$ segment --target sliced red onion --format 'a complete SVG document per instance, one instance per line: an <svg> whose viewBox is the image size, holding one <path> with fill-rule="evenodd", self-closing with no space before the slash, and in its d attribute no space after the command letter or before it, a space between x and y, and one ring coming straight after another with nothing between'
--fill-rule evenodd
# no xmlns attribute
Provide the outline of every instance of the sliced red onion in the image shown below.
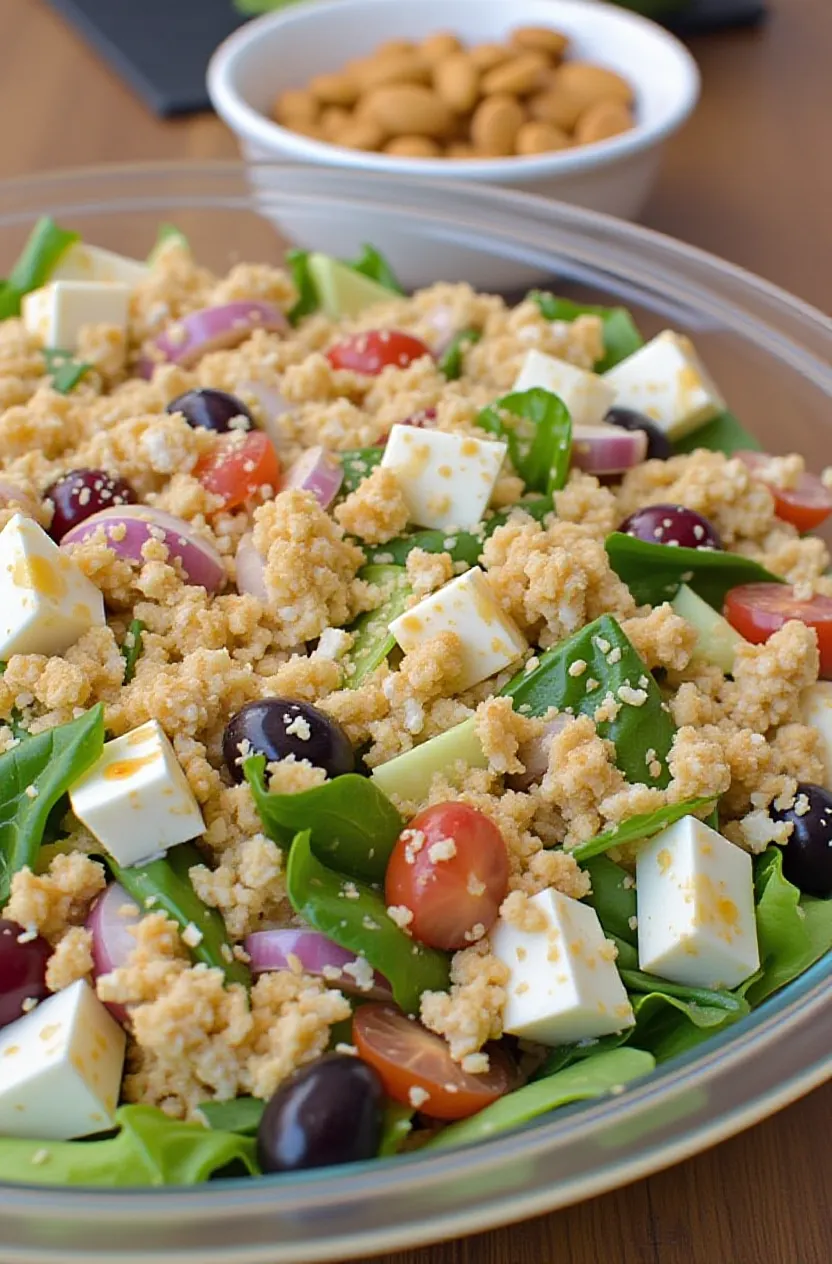
<svg viewBox="0 0 832 1264"><path fill-rule="evenodd" d="M524 792L542 780L548 769L550 747L554 737L564 729L572 717L564 712L547 723L542 733L537 737L521 746L517 756L524 765L525 772L511 774L505 778L507 788L520 792Z"/></svg>
<svg viewBox="0 0 832 1264"><path fill-rule="evenodd" d="M342 484L344 472L341 463L329 452L321 446L315 446L307 450L294 462L285 475L281 483L281 491L293 488L311 491L323 509L327 509L335 499Z"/></svg>
<svg viewBox="0 0 832 1264"><path fill-rule="evenodd" d="M374 971L374 984L369 990L361 990L354 975L344 968L355 965L357 956L338 945L319 932L299 929L278 929L256 932L245 938L244 947L250 958L250 966L253 976L268 971L289 968L289 956L297 957L305 971L341 989L371 999L392 1000L392 990L387 978Z"/></svg>
<svg viewBox="0 0 832 1264"><path fill-rule="evenodd" d="M154 340L154 345L162 360L186 367L194 366L206 353L235 347L258 329L285 334L289 327L283 312L273 304L259 300L240 300L200 310L185 316L174 322Z"/></svg>
<svg viewBox="0 0 832 1264"><path fill-rule="evenodd" d="M16 504L25 515L34 517L37 511L37 507L35 501L10 480L0 478L0 506L5 507Z"/></svg>
<svg viewBox="0 0 832 1264"><path fill-rule="evenodd" d="M96 978L123 966L136 946L136 940L130 929L140 921L143 915L127 892L118 884L114 882L109 884L93 905L87 918L86 925L92 936L93 973ZM128 1010L122 1003L108 1002L107 1007L115 1019L124 1025L128 1017ZM135 913L122 913L121 910L130 906L136 909Z"/></svg>
<svg viewBox="0 0 832 1264"><path fill-rule="evenodd" d="M585 472L598 475L621 473L643 462L647 454L648 436L643 430L627 431L615 426L600 423L596 425L576 425L573 431L572 464Z"/></svg>
<svg viewBox="0 0 832 1264"><path fill-rule="evenodd" d="M240 539L236 553L236 585L238 593L242 595L252 595L265 604L269 600L264 576L265 561L254 546L251 533L247 533Z"/></svg>
<svg viewBox="0 0 832 1264"><path fill-rule="evenodd" d="M100 527L104 528L108 545L119 557L129 561L142 561L142 548L149 538L159 538L167 547L170 557L179 559L188 582L214 592L222 588L226 580L225 568L218 551L184 521L154 507L145 505L121 505L99 511L74 527L62 537L60 548L69 548L86 540Z"/></svg>

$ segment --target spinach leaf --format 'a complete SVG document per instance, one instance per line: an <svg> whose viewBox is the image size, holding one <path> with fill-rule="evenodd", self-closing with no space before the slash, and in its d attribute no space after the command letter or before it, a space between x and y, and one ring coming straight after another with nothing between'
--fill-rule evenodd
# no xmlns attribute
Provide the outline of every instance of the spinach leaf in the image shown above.
<svg viewBox="0 0 832 1264"><path fill-rule="evenodd" d="M77 719L43 732L33 735L0 756L0 907L8 900L12 876L25 866L34 867L50 812L58 800L101 755L104 742L103 704L98 704Z"/></svg>
<svg viewBox="0 0 832 1264"><path fill-rule="evenodd" d="M261 1118L267 1103L261 1099L245 1096L225 1101L208 1101L201 1103L198 1109L212 1130L252 1137L256 1136Z"/></svg>
<svg viewBox="0 0 832 1264"><path fill-rule="evenodd" d="M347 495L355 491L380 463L384 453L384 448L379 446L369 448L348 450L335 453L342 466L343 478L341 489L341 496Z"/></svg>
<svg viewBox="0 0 832 1264"><path fill-rule="evenodd" d="M645 696L641 706L625 701L615 718L598 722L598 732L616 745L616 763L630 782L648 782L665 788L670 779L666 762L675 731L656 682L616 621L610 615L604 615L540 656L538 666L532 671L521 670L500 692L512 698L515 710L531 716L543 716L551 707L592 716L609 693L619 702L621 689L636 691L636 697ZM655 758L661 764L661 773L656 779L650 776L648 766ZM580 675L570 675L570 669L580 661L587 665Z"/></svg>
<svg viewBox="0 0 832 1264"><path fill-rule="evenodd" d="M546 292L533 291L526 297L535 302L546 319L571 322L583 315L597 315L602 319L605 354L594 366L595 372L601 375L637 351L644 343L630 312L622 307L609 307L597 305L582 305Z"/></svg>
<svg viewBox="0 0 832 1264"><path fill-rule="evenodd" d="M303 318L317 311L319 306L316 288L308 267L309 251L291 250L286 253L285 261L288 266L293 282L298 293L298 298L288 313L288 319L293 326L297 325Z"/></svg>
<svg viewBox="0 0 832 1264"><path fill-rule="evenodd" d="M751 559L732 552L690 548L646 542L620 532L615 532L608 536L605 545L612 568L627 585L637 603L657 605L674 599L683 582L714 608L721 612L725 594L736 585L761 582L784 583L783 579L773 574Z"/></svg>
<svg viewBox="0 0 832 1264"><path fill-rule="evenodd" d="M355 898L346 898L344 877L315 859L310 843L310 831L296 834L289 853L286 870L287 893L294 909L307 923L345 949L362 956L389 980L397 1003L406 1013L417 1014L422 993L427 990L444 991L449 985L449 958L446 954L419 944L406 935L388 916L383 898L366 883L353 881Z"/></svg>
<svg viewBox="0 0 832 1264"><path fill-rule="evenodd" d="M75 360L64 352L53 349L44 349L43 354L47 370L52 376L51 386L57 393L68 394L90 369L91 365L87 363Z"/></svg>
<svg viewBox="0 0 832 1264"><path fill-rule="evenodd" d="M142 636L145 629L145 625L142 620L134 619L129 624L123 645L121 647L121 653L125 662L123 685L131 682L135 674L136 665L143 651Z"/></svg>
<svg viewBox="0 0 832 1264"><path fill-rule="evenodd" d="M693 432L674 442L673 446L676 453L685 454L701 448L722 452L729 455L744 449L759 450L761 446L758 440L746 430L732 413L726 411Z"/></svg>
<svg viewBox="0 0 832 1264"><path fill-rule="evenodd" d="M552 497L545 496L518 503L508 509L494 514L472 532L458 531L450 534L446 531L427 529L393 539L381 546L364 548L369 563L392 563L404 566L409 553L416 547L430 553L448 552L455 562L467 562L470 567L476 565L481 555L485 541L501 526L507 522L515 511L522 511L539 522L554 510Z"/></svg>
<svg viewBox="0 0 832 1264"><path fill-rule="evenodd" d="M0 291L0 320L19 315L21 308L21 300L28 293L46 284L58 262L69 246L80 239L78 233L61 228L47 215L37 221L22 251Z"/></svg>
<svg viewBox="0 0 832 1264"><path fill-rule="evenodd" d="M220 913L204 904L194 890L189 874L191 868L206 862L193 843L184 843L171 848L164 857L141 864L122 867L108 854L102 857L114 876L142 910L162 910L183 929L192 925L201 933L201 940L189 950L197 960L223 971L227 981L250 985L250 974L247 967L233 956L224 921Z"/></svg>
<svg viewBox="0 0 832 1264"><path fill-rule="evenodd" d="M602 1096L650 1073L655 1067L655 1059L648 1053L637 1049L623 1047L595 1054L549 1076L532 1082L494 1102L472 1117L450 1125L426 1143L424 1149L441 1149L475 1142L519 1126L567 1104Z"/></svg>
<svg viewBox="0 0 832 1264"><path fill-rule="evenodd" d="M405 295L405 290L401 285L389 263L381 253L370 244L364 243L360 254L357 260L346 265L354 271L372 280L381 286L398 295Z"/></svg>
<svg viewBox="0 0 832 1264"><path fill-rule="evenodd" d="M584 900L595 909L605 933L629 945L635 945L637 941L635 926L637 903L634 879L627 871L604 855L598 855L582 865L591 877L592 891Z"/></svg>
<svg viewBox="0 0 832 1264"><path fill-rule="evenodd" d="M379 606L358 616L348 629L354 640L344 659L346 668L345 687L356 688L386 659L396 644L395 639L388 629L390 623L406 610L411 593L405 569L399 566L387 565L368 565L359 572L359 578L384 587L386 595Z"/></svg>
<svg viewBox="0 0 832 1264"><path fill-rule="evenodd" d="M148 257L147 262L151 267L155 263L166 245L174 243L186 251L190 251L190 246L187 236L173 223L162 222L158 227L156 241Z"/></svg>
<svg viewBox="0 0 832 1264"><path fill-rule="evenodd" d="M382 882L391 852L405 822L387 797L371 779L357 774L345 774L305 791L293 794L272 794L265 789L264 756L254 756L245 761L244 771L266 834L283 848L288 848L298 831L307 830L315 856L342 875L372 882Z"/></svg>
<svg viewBox="0 0 832 1264"><path fill-rule="evenodd" d="M754 1007L801 974L832 949L832 901L804 895L783 875L781 849L771 846L756 860L755 868L756 921L761 963L761 970L739 989Z"/></svg>
<svg viewBox="0 0 832 1264"><path fill-rule="evenodd" d="M469 328L461 331L455 335L437 363L437 367L447 380L457 380L462 376L464 365L464 355L468 348L481 340L482 334L480 330L473 328Z"/></svg>
<svg viewBox="0 0 832 1264"><path fill-rule="evenodd" d="M214 1131L196 1123L187 1123L173 1119L157 1108L144 1105L127 1105L116 1111L118 1135L100 1140L48 1141L0 1137L0 1181L60 1186L128 1187L135 1186L190 1185L201 1183L234 1163L241 1163L251 1176L259 1174L254 1140L228 1132Z"/></svg>
<svg viewBox="0 0 832 1264"><path fill-rule="evenodd" d="M384 1111L382 1134L377 1157L385 1157L397 1154L412 1130L412 1122L415 1112L412 1107L405 1106L393 1101L389 1101Z"/></svg>
<svg viewBox="0 0 832 1264"><path fill-rule="evenodd" d="M476 421L480 427L507 442L510 458L527 489L550 495L564 486L568 477L572 439L571 417L563 401L556 394L539 387L525 391L512 393L502 397L478 414Z"/></svg>
<svg viewBox="0 0 832 1264"><path fill-rule="evenodd" d="M629 1038L636 1046L649 1050L660 1063L694 1047L716 1032L732 1024L750 1012L750 1006L746 1000L730 991L695 988L670 983L662 979L621 966L620 974L630 994L636 1019Z"/></svg>
<svg viewBox="0 0 832 1264"><path fill-rule="evenodd" d="M714 801L710 798L705 797L693 799L661 808L649 813L634 816L609 829L574 848L571 853L579 863L601 854L613 847L649 839L685 816L696 813Z"/></svg>

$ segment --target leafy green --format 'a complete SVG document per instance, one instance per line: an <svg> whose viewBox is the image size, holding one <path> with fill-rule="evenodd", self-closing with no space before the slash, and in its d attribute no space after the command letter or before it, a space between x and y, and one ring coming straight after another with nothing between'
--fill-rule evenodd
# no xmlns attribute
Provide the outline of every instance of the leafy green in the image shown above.
<svg viewBox="0 0 832 1264"><path fill-rule="evenodd" d="M193 843L184 843L171 848L164 857L141 864L121 867L109 854L103 857L114 877L134 899L140 909L161 909L183 929L193 924L201 933L201 940L189 950L197 960L223 971L228 981L250 985L250 976L247 966L233 957L224 922L220 913L204 904L195 892L189 874L190 868L204 864L204 859Z"/></svg>
<svg viewBox="0 0 832 1264"><path fill-rule="evenodd" d="M285 261L288 266L293 282L298 293L298 298L288 313L288 319L293 326L298 324L300 320L316 311L318 307L318 298L316 288L308 267L309 251L291 250L286 253Z"/></svg>
<svg viewBox="0 0 832 1264"><path fill-rule="evenodd" d="M229 1132L214 1131L196 1123L186 1123L173 1119L157 1108L143 1105L127 1105L115 1112L119 1132L113 1137L97 1140L49 1142L0 1137L0 1181L67 1186L126 1187L199 1184L230 1166L241 1164L250 1175L259 1175L254 1140Z"/></svg>
<svg viewBox="0 0 832 1264"><path fill-rule="evenodd" d="M527 297L535 302L546 319L571 322L583 315L597 315L602 319L605 354L594 366L595 372L602 374L633 354L643 345L643 340L629 311L622 307L610 307L595 305L582 305L546 292L532 291Z"/></svg>
<svg viewBox="0 0 832 1264"><path fill-rule="evenodd" d="M608 615L603 616L540 656L538 666L532 671L521 670L500 692L512 698L515 710L531 716L543 716L552 708L592 716L609 693L618 701L622 688L635 690L645 698L641 705L624 702L614 719L598 721L600 735L616 745L616 762L629 781L636 783L651 780L661 788L669 783L669 773L666 762L675 730L654 679L615 619ZM648 765L656 758L662 767L658 778L650 777ZM570 667L580 661L587 665L580 675L570 675Z"/></svg>
<svg viewBox="0 0 832 1264"><path fill-rule="evenodd" d="M473 328L469 328L461 331L455 335L437 363L437 367L447 380L457 380L462 376L464 365L464 355L468 348L481 340L482 334L480 330Z"/></svg>
<svg viewBox="0 0 832 1264"><path fill-rule="evenodd" d="M696 813L714 801L711 797L704 797L669 805L649 813L634 816L584 842L573 849L572 854L577 861L582 862L594 856L599 855L613 847L649 839L685 816Z"/></svg>
<svg viewBox="0 0 832 1264"><path fill-rule="evenodd" d="M677 454L686 454L700 448L723 452L727 455L745 449L759 450L761 446L758 440L746 430L732 413L726 411L706 424L681 439L675 441L673 445Z"/></svg>
<svg viewBox="0 0 832 1264"><path fill-rule="evenodd" d="M54 391L67 395L92 367L89 363L74 360L64 352L54 349L44 349L43 354L47 370L52 376L51 384Z"/></svg>
<svg viewBox="0 0 832 1264"><path fill-rule="evenodd" d="M404 295L405 292L389 263L381 253L369 243L363 243L361 253L356 261L347 263L352 270L372 280L377 284L399 295Z"/></svg>
<svg viewBox="0 0 832 1264"><path fill-rule="evenodd" d="M341 488L341 495L351 494L372 472L375 467L379 465L384 454L383 447L375 446L370 448L347 450L339 452L335 454L340 462L343 470L343 480Z"/></svg>
<svg viewBox="0 0 832 1264"><path fill-rule="evenodd" d="M355 689L386 659L396 644L395 639L388 629L389 624L405 611L411 592L405 569L399 566L387 565L368 565L359 572L359 578L384 587L386 594L380 605L373 610L362 613L347 629L353 637L353 643L344 660L347 670L344 686Z"/></svg>
<svg viewBox="0 0 832 1264"><path fill-rule="evenodd" d="M20 314L22 297L46 284L60 259L70 245L79 240L78 233L61 228L50 217L44 216L37 221L7 279L0 290L0 320Z"/></svg>
<svg viewBox="0 0 832 1264"><path fill-rule="evenodd" d="M382 1134L378 1152L378 1157L385 1157L397 1154L412 1130L413 1108L391 1101L385 1107Z"/></svg>
<svg viewBox="0 0 832 1264"><path fill-rule="evenodd" d="M608 535L605 546L613 569L629 588L637 603L659 604L674 599L683 582L715 609L721 611L726 592L737 585L760 582L783 583L783 579L773 574L751 559L736 553L719 550L697 549L647 542L619 532Z"/></svg>
<svg viewBox="0 0 832 1264"><path fill-rule="evenodd" d="M353 881L350 899L346 897L344 876L325 866L314 856L310 843L310 831L306 830L296 836L289 852L286 870L287 893L294 910L310 925L347 950L362 956L389 980L397 1003L407 1013L418 1014L421 995L426 990L446 990L449 985L449 959L446 954L423 946L407 936L389 917L383 898L363 881Z"/></svg>
<svg viewBox="0 0 832 1264"><path fill-rule="evenodd" d="M456 531L452 533L441 530L427 529L393 539L378 547L364 548L369 563L392 563L404 566L409 553L416 547L430 553L448 552L455 562L467 562L470 567L476 565L482 553L485 541L501 526L507 522L515 511L523 511L539 522L553 511L553 499L547 495L520 502L506 510L494 514L473 531Z"/></svg>
<svg viewBox="0 0 832 1264"><path fill-rule="evenodd" d="M164 222L158 226L156 241L146 261L152 266L167 245L175 243L186 251L190 250L188 238L175 224Z"/></svg>
<svg viewBox="0 0 832 1264"><path fill-rule="evenodd" d="M289 250L285 258L298 294L298 299L288 314L291 325L296 325L303 318L319 310L320 300L314 278L308 266L309 252L298 250ZM347 267L396 294L403 294L404 292L387 261L372 245L365 244L359 257L355 262L341 261ZM262 11L253 7L243 11ZM298 0L284 0L284 3L294 2ZM260 0L251 0L254 5Z"/></svg>
<svg viewBox="0 0 832 1264"><path fill-rule="evenodd" d="M783 875L781 849L771 846L757 860L755 866L756 921L761 963L760 971L740 988L752 1006L757 1006L770 995L800 975L832 949L832 901L804 895Z"/></svg>
<svg viewBox="0 0 832 1264"><path fill-rule="evenodd" d="M272 794L265 789L265 757L253 756L246 760L244 768L266 834L283 848L288 848L299 830L308 831L314 856L343 875L371 882L383 881L390 854L405 823L392 803L371 779L357 774L348 774L334 778L308 790L293 794Z"/></svg>
<svg viewBox="0 0 832 1264"><path fill-rule="evenodd" d="M646 1075L655 1068L655 1060L649 1053L633 1048L620 1048L594 1054L545 1078L534 1081L494 1102L472 1117L450 1125L427 1142L424 1149L439 1149L476 1142L516 1127L573 1102L599 1097Z"/></svg>
<svg viewBox="0 0 832 1264"><path fill-rule="evenodd" d="M103 705L98 704L78 718L66 724L32 735L0 756L0 907L8 899L12 876L25 866L34 867L50 812L61 797L101 755L104 742Z"/></svg>
<svg viewBox="0 0 832 1264"><path fill-rule="evenodd" d="M571 416L563 401L556 394L539 387L525 391L512 393L502 397L479 413L476 420L480 427L506 441L512 463L528 490L550 495L564 486L568 477L572 438Z"/></svg>
<svg viewBox="0 0 832 1264"><path fill-rule="evenodd" d="M670 983L657 977L622 967L620 971L621 977L630 994L637 1022L628 1039L639 1047L648 1049L660 1063L694 1047L716 1031L732 1024L750 1012L750 1006L746 1000L730 991L695 988Z"/></svg>
<svg viewBox="0 0 832 1264"><path fill-rule="evenodd" d="M123 645L121 647L121 653L125 662L123 685L131 682L135 674L136 665L143 651L142 636L146 626L141 619L133 619L129 624Z"/></svg>
<svg viewBox="0 0 832 1264"><path fill-rule="evenodd" d="M635 923L637 904L634 880L628 872L604 855L599 855L584 863L582 867L589 873L592 885L591 893L584 900L596 910L605 934L630 945L636 944Z"/></svg>
<svg viewBox="0 0 832 1264"><path fill-rule="evenodd" d="M207 1101L200 1104L199 1111L211 1129L246 1136L256 1136L261 1118L267 1103L261 1099L245 1096L225 1101Z"/></svg>

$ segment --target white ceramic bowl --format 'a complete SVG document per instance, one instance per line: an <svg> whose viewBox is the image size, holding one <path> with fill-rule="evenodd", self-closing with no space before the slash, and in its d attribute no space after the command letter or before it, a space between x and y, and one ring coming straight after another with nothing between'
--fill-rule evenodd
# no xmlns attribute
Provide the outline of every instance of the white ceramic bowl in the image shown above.
<svg viewBox="0 0 832 1264"><path fill-rule="evenodd" d="M208 70L208 91L218 113L238 137L243 155L252 161L283 160L485 183L544 195L632 219L642 207L656 173L663 143L683 124L699 97L699 74L687 49L659 26L626 10L588 0L322 0L271 13L241 28L216 50ZM451 30L468 43L502 40L513 27L544 24L570 35L574 55L618 70L636 85L638 125L627 134L581 148L536 156L482 160L408 159L351 150L312 140L281 127L268 117L269 106L281 89L303 86L314 74L337 70L349 59L369 54L381 42L395 38L419 39L438 30Z"/></svg>

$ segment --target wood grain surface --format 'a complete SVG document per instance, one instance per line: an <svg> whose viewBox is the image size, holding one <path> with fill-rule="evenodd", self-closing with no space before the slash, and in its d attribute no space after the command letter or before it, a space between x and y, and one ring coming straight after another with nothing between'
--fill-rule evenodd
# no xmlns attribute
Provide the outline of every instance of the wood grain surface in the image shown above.
<svg viewBox="0 0 832 1264"><path fill-rule="evenodd" d="M764 30L701 38L691 44L704 75L704 97L696 116L669 148L660 182L644 216L647 224L740 263L828 311L832 289L832 160L827 142L832 99L829 70L832 47L832 0L774 0L772 19ZM635 1185L556 1214L482 1236L385 1257L381 1264L830 1264L832 1252L832 1086L827 1086L770 1120L707 1153ZM111 161L228 157L236 154L234 139L215 118L205 116L163 123L152 117L140 103L39 0L0 0L0 178L54 168Z"/></svg>

